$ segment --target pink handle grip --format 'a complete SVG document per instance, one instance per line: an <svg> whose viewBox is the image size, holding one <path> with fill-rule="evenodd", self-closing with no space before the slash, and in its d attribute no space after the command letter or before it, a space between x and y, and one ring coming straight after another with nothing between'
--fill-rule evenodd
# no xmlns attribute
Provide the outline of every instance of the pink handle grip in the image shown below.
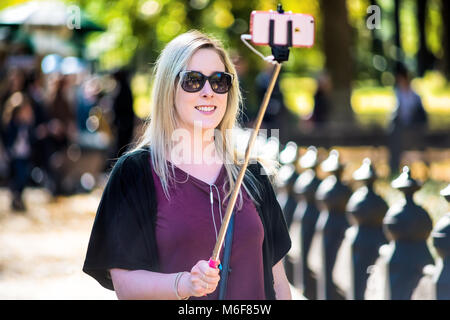
<svg viewBox="0 0 450 320"><path fill-rule="evenodd" d="M220 261L216 261L211 259L209 261L209 266L212 268L216 269L220 263L218 262Z"/></svg>

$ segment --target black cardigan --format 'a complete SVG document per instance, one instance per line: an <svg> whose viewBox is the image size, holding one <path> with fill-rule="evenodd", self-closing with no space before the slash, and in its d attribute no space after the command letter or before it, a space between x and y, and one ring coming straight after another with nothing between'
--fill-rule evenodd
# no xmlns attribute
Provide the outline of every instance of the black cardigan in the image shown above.
<svg viewBox="0 0 450 320"><path fill-rule="evenodd" d="M108 289L115 290L107 269L118 268L133 270L141 269L158 272L159 266L155 233L157 205L153 180L150 163L150 154L149 149L140 149L119 158L111 173L101 199L94 222L83 268L84 272L93 277L103 286ZM255 204L263 225L264 232L263 253L264 282L266 298L274 301L275 295L273 280L272 267L286 255L291 246L291 242L283 213L278 203L271 183L266 174L259 174L264 170L259 163L249 165L247 170L250 170L261 184L262 205Z"/></svg>

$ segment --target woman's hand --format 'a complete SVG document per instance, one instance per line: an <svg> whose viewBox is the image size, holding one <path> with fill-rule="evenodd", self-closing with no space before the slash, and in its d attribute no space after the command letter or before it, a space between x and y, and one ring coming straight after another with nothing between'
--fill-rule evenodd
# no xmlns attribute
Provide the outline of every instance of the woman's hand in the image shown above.
<svg viewBox="0 0 450 320"><path fill-rule="evenodd" d="M279 300L292 300L292 297L290 287L284 268L283 262L281 259L272 269L274 280L274 287L276 295L276 299Z"/></svg>
<svg viewBox="0 0 450 320"><path fill-rule="evenodd" d="M208 263L208 262L204 260L200 260L192 268L190 273L186 273L181 277L178 289L179 294L181 297L194 296L199 297L204 296L213 292L216 290L218 283L220 279L219 272L219 268L211 268Z"/></svg>

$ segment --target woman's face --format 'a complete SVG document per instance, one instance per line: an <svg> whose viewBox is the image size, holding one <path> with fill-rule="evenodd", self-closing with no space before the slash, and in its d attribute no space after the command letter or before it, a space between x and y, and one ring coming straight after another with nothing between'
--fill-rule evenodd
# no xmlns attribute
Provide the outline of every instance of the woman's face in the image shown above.
<svg viewBox="0 0 450 320"><path fill-rule="evenodd" d="M187 129L192 132L194 127L194 122L200 122L202 130L213 129L217 128L223 117L226 110L228 93L222 94L215 93L211 88L209 81L206 81L203 87L200 91L191 93L184 90L178 84L176 92L175 103L177 118L181 127ZM220 71L225 72L225 67L217 52L212 49L199 49L192 57L189 62L186 69L190 71L196 71L201 72L204 76L209 76L215 72ZM212 108L213 106L213 111L206 111Z"/></svg>

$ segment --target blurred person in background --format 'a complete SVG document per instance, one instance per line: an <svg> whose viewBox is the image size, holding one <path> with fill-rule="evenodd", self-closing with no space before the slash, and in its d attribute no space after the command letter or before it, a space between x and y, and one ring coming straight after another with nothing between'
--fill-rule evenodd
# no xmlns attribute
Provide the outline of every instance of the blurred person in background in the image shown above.
<svg viewBox="0 0 450 320"><path fill-rule="evenodd" d="M8 73L7 64L6 62L7 54L6 50L2 50L0 47L0 80L0 97L0 185L4 185L7 179L9 173L8 162L3 140L4 135L2 121L3 110L4 106L2 102L3 94L6 90L5 88L8 87L8 82L6 81Z"/></svg>
<svg viewBox="0 0 450 320"><path fill-rule="evenodd" d="M77 133L74 107L68 97L68 92L71 88L71 84L67 76L57 75L50 84L50 90L48 108L47 112L49 117L47 125L47 133L50 152L49 167L50 183L48 187L54 196L65 193L62 185L63 175L61 169L66 158L65 152L70 142L76 139Z"/></svg>
<svg viewBox="0 0 450 320"><path fill-rule="evenodd" d="M280 130L280 141L282 140L281 135L286 136L286 134L283 134L287 128L286 127L285 118L286 108L284 104L283 95L280 89L279 82L277 79L274 87L264 116L261 125L261 129L269 129L267 133L267 137L271 137L270 129L279 129L284 123L283 132ZM256 93L259 106L260 105L264 97L269 85L272 74L273 69L273 65L267 65L265 69L258 74L255 81L256 89Z"/></svg>
<svg viewBox="0 0 450 320"><path fill-rule="evenodd" d="M133 97L128 78L129 76L127 70L123 69L119 69L112 73L113 77L116 82L116 86L113 93L112 107L114 114L113 126L114 126L116 140L115 143L115 147L113 157L120 157L127 149L133 137L133 133L135 118L135 114L133 108Z"/></svg>
<svg viewBox="0 0 450 320"><path fill-rule="evenodd" d="M251 77L249 73L249 68L248 61L243 57L237 51L231 52L231 58L234 65L239 79L239 83L241 90L243 101L245 102L243 107L242 114L240 121L244 127L252 127L252 123L256 118L258 110L257 111L258 106L257 106L255 101L255 97L250 90L254 84L254 77Z"/></svg>
<svg viewBox="0 0 450 320"><path fill-rule="evenodd" d="M389 140L388 145L390 153L390 160L389 160L391 175L395 175L399 172L402 153L406 149L413 149L420 148L425 131L427 127L427 122L428 118L420 97L411 87L410 75L405 65L401 64L397 68L395 77L396 81L395 86L395 94L397 102L396 107L391 116L389 128Z"/></svg>
<svg viewBox="0 0 450 320"><path fill-rule="evenodd" d="M315 127L323 125L328 119L330 110L330 99L329 95L332 88L332 84L330 78L328 74L324 72L317 77L317 87L316 91L314 95L314 103L313 110L308 119Z"/></svg>
<svg viewBox="0 0 450 320"><path fill-rule="evenodd" d="M35 70L28 77L27 93L31 101L34 115L35 137L36 138L32 147L32 159L33 165L39 172L39 174L33 175L33 179L36 183L45 185L48 178L49 166L50 148L48 138L49 133L48 128L49 119L44 80L40 70Z"/></svg>
<svg viewBox="0 0 450 320"><path fill-rule="evenodd" d="M25 211L26 209L22 196L23 191L30 177L32 148L35 139L34 132L34 116L31 101L28 96L20 92L16 92L6 101L5 108L3 115L3 124L6 129L5 136L5 145L10 161L10 188L12 195L12 199L11 208L16 211Z"/></svg>
<svg viewBox="0 0 450 320"><path fill-rule="evenodd" d="M12 67L8 69L5 85L0 93L0 119L2 119L5 111L5 105L7 100L15 93L24 91L26 82L26 78L25 71L20 68L16 66L17 67ZM6 128L3 127L3 124L0 124L0 129L1 139L4 143L5 140Z"/></svg>
<svg viewBox="0 0 450 320"><path fill-rule="evenodd" d="M99 103L100 94L101 90L99 80L96 76L89 76L85 78L85 79L77 89L76 96L77 127L80 132L85 131L89 131L87 127L87 121L90 115L91 109Z"/></svg>

